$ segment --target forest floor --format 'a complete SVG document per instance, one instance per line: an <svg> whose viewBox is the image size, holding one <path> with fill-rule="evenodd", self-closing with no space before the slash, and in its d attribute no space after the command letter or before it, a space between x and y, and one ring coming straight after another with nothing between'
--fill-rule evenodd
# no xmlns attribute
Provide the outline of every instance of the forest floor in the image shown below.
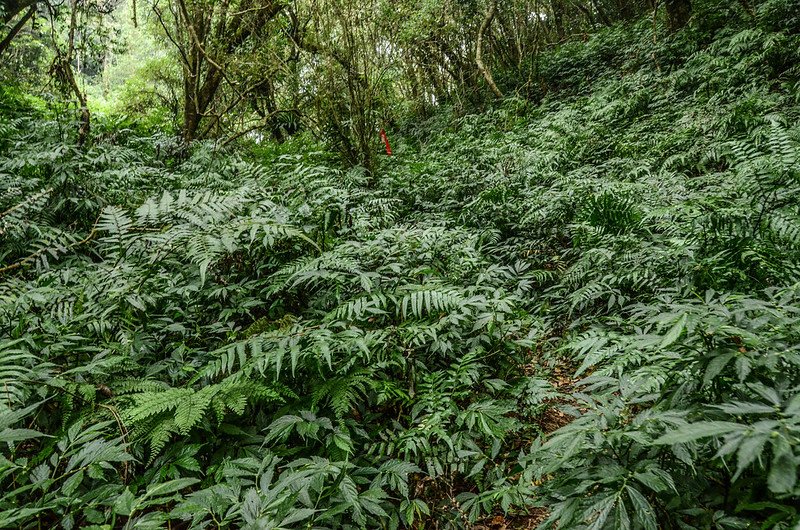
<svg viewBox="0 0 800 530"><path fill-rule="evenodd" d="M393 136L395 155L382 158L374 175L350 167L306 138L228 149L201 141L185 152L173 136L98 119L95 139L82 149L64 135L70 125L30 109L0 121L0 247L1 265L0 414L0 527L32 528L44 520L81 528L301 528L554 528L789 528L797 520L800 408L800 37L784 3L768 1L757 19L728 23L737 6L727 2L680 36L653 36L651 21L614 27L548 55L541 72L553 85L541 101L506 100L473 115L442 109Z"/></svg>

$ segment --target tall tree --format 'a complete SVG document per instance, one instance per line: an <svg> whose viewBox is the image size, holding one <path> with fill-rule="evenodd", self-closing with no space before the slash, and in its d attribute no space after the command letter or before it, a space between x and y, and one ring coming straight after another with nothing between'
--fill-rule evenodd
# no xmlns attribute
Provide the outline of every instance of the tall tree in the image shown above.
<svg viewBox="0 0 800 530"><path fill-rule="evenodd" d="M331 0L324 3L309 2L300 18L305 20L302 31L298 31L296 45L307 54L308 65L314 65L308 81L313 92L309 94L313 109L318 118L323 134L336 145L342 155L350 164L362 166L371 172L375 166L375 149L380 120L384 115L395 92L387 87L396 66L397 47L388 35L392 31L384 26L386 19L381 17L381 0Z"/></svg>
<svg viewBox="0 0 800 530"><path fill-rule="evenodd" d="M177 49L182 66L183 78L183 140L188 143L198 138L204 137L219 124L225 114L246 100L256 88L268 82L268 78L262 77L254 80L237 78L234 69L236 55L242 53L253 40L269 31L269 24L285 7L284 3L278 0L167 0L168 15L157 2L152 6L168 39ZM212 109L224 81L233 93L232 99L222 109Z"/></svg>

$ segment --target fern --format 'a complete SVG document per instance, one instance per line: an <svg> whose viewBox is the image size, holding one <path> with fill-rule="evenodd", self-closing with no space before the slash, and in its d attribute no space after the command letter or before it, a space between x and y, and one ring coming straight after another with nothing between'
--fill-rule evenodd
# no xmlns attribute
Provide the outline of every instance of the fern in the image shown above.
<svg viewBox="0 0 800 530"><path fill-rule="evenodd" d="M12 410L27 402L31 386L36 380L36 374L31 365L37 360L36 356L28 353L27 349L19 347L23 342L22 338L14 341L4 343L0 349L0 410Z"/></svg>
<svg viewBox="0 0 800 530"><path fill-rule="evenodd" d="M525 2L503 2L485 33L484 60L506 98L489 102L469 70L469 45L487 3L397 3L395 13L364 9L352 26L380 20L374 34L357 34L356 47L384 37L392 51L375 71L358 52L345 56L375 90L368 122L385 117L396 153L372 157L371 169L341 167L336 146L315 145L310 135L349 132L352 100L325 96L347 72L323 53L282 54L315 43L313 23L304 42L270 40L226 56L226 76L242 72L254 50L299 61L264 88L280 107L300 71L302 127L314 126L280 144L244 136L234 149L209 139L186 146L168 131L145 133L146 123L92 113L92 132L82 149L73 144L58 101L34 104L21 118L0 117L0 526L248 528L460 528L532 526L543 528L794 528L798 517L800 314L800 241L797 14L788 0L736 2L696 1L689 28L663 33L664 8L553 44L552 7L564 4L564 29L603 25L624 3L599 1L586 13L567 1L538 6L548 14L533 19ZM266 95L231 80L221 85L219 102ZM248 110L235 109L208 130L246 127ZM302 2L285 19L306 17ZM530 37L508 46L507 33ZM86 50L101 50L90 31ZM36 31L20 33L28 44L38 39ZM12 89L2 86L0 108Z"/></svg>

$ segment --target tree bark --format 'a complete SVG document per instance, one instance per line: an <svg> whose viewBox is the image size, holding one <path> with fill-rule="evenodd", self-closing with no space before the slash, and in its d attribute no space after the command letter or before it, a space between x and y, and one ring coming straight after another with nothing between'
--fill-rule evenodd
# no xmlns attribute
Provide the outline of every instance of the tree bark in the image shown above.
<svg viewBox="0 0 800 530"><path fill-rule="evenodd" d="M502 98L503 94L496 84L490 72L484 63L482 50L483 40L486 32L490 26L496 12L496 0L492 0L478 32L476 45L475 60L479 71L492 91L498 98Z"/></svg>
<svg viewBox="0 0 800 530"><path fill-rule="evenodd" d="M60 57L61 63L62 74L67 84L79 101L80 107L80 124L78 130L78 144L80 147L84 146L90 132L91 118L86 94L82 91L75 77L72 67L72 61L75 54L75 34L77 27L77 13L78 7L77 0L72 0L71 5L70 21L68 41L68 50L66 56Z"/></svg>

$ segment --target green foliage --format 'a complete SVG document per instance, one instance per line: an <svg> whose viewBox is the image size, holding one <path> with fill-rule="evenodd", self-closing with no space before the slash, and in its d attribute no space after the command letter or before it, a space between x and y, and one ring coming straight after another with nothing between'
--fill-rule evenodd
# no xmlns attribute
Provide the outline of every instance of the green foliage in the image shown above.
<svg viewBox="0 0 800 530"><path fill-rule="evenodd" d="M583 47L569 45L548 56L542 67L566 85L537 105L511 99L477 116L441 115L408 131L374 176L330 167L327 155L300 143L237 155L206 143L185 151L165 135L146 135L129 120L100 121L88 148L73 148L58 119L3 117L0 132L0 528L467 528L502 512L510 525L536 514L544 528L793 528L798 522L800 441L800 140L796 35L775 21L790 14L790 2L758 2L755 16L722 24L714 17L673 38L653 41L649 21L599 32ZM581 80L580 73L600 61L607 65Z"/></svg>

